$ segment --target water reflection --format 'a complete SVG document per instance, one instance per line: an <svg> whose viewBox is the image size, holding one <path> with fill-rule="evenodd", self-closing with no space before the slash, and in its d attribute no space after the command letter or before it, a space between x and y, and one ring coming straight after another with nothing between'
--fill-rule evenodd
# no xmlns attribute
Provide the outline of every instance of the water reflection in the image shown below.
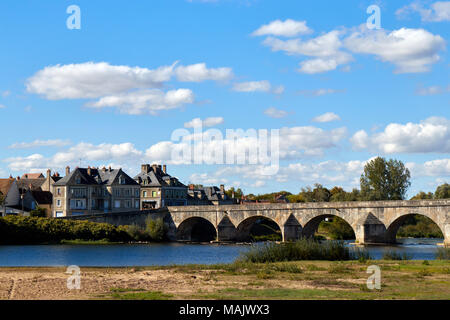
<svg viewBox="0 0 450 320"><path fill-rule="evenodd" d="M42 245L20 246L0 246L0 266L66 266L74 264L80 266L139 266L185 264L204 264L227 263L234 261L241 253L249 248L245 245L230 245L166 243L164 244L130 244L108 245ZM442 243L444 239L402 239L398 245L384 246L366 246L374 259L380 259L385 251L396 251L402 254L406 253L414 259L421 260L431 260L435 258L435 253L438 247L436 243Z"/></svg>

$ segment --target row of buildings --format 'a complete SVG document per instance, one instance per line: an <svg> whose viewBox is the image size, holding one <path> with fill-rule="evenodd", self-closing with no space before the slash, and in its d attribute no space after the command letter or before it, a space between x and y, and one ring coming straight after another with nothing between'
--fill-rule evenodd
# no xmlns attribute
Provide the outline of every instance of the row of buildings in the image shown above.
<svg viewBox="0 0 450 320"><path fill-rule="evenodd" d="M45 209L47 216L58 217L103 213L120 212L144 210L169 206L202 205L213 205L232 204L237 201L233 197L229 198L225 192L224 185L207 187L190 185L186 186L175 177L168 174L166 165L148 164L143 164L139 174L132 178L121 169L88 167L71 169L66 167L64 177L47 169L46 175L33 173L14 178L0 179L0 210L2 215L15 214L26 214L39 207Z"/></svg>

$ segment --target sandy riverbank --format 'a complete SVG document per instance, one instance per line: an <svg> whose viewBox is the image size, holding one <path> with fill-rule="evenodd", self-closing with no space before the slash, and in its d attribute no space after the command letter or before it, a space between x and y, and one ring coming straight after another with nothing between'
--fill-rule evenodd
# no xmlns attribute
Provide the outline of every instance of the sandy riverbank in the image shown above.
<svg viewBox="0 0 450 320"><path fill-rule="evenodd" d="M450 299L450 261L432 261L424 263L420 261L372 261L368 263L347 262L305 261L301 262L277 263L260 265L254 264L243 266L230 265L212 266L139 267L135 268L81 268L81 289L68 290L67 283L68 275L65 268L0 268L0 299L165 299L219 299L223 298L256 299ZM368 276L367 270L368 264L381 266L382 274L382 290L368 290L366 284Z"/></svg>

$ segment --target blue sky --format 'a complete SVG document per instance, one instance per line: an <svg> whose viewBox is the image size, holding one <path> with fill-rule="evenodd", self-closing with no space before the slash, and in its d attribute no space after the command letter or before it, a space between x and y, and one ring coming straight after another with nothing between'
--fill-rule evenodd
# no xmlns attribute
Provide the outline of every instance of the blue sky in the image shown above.
<svg viewBox="0 0 450 320"><path fill-rule="evenodd" d="M168 163L169 172L184 182L233 185L254 193L282 190L297 192L303 187L318 182L330 187L340 185L348 189L356 187L365 161L378 155L403 160L412 172L411 196L420 190L431 191L450 178L450 93L448 44L450 33L450 1L444 1L313 1L183 1L147 1L120 3L108 1L5 1L0 2L0 32L2 43L0 54L0 114L2 137L0 144L0 176L19 175L25 172L44 172L48 168L63 173L65 165L120 166L132 176L138 172L140 164L146 162ZM280 129L281 152L280 167L276 174L264 175L259 165L194 165L174 163L168 154L177 146L170 140L173 130L190 126L186 124L196 118L204 120L204 131L215 127L225 134L225 129ZM381 10L381 29L366 29L367 7L375 3ZM81 10L81 29L68 29L66 8L76 4Z"/></svg>

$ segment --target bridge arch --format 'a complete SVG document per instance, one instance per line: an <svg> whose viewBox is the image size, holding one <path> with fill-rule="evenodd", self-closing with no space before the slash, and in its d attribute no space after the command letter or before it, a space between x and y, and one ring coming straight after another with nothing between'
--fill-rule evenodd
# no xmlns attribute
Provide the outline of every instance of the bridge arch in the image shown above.
<svg viewBox="0 0 450 320"><path fill-rule="evenodd" d="M316 215L307 221L306 222L303 227L302 232L302 237L305 238L313 238L315 233L318 229L320 223L326 218L334 218L336 217L342 219L346 224L350 226L352 230L355 237L356 239L356 226L354 225L344 217L340 215L336 214L328 213L323 213L325 214L320 214Z"/></svg>
<svg viewBox="0 0 450 320"><path fill-rule="evenodd" d="M204 242L209 241L216 240L217 236L217 231L214 225L207 219L202 217L196 216L191 216L181 222L178 226L176 230L176 241L193 241Z"/></svg>
<svg viewBox="0 0 450 320"><path fill-rule="evenodd" d="M252 227L264 220L273 222L277 227L278 231L279 231L282 238L283 238L283 232L281 227L278 222L271 218L264 215L254 215L249 217L248 217L241 221L236 228L236 231L235 236L237 241L249 241L251 237L251 233Z"/></svg>
<svg viewBox="0 0 450 320"><path fill-rule="evenodd" d="M394 219L387 225L386 226L386 242L389 243L396 243L396 237L397 233L400 228L409 217L417 215L426 217L432 221L440 230L444 237L445 239L445 229L443 225L442 225L430 214L415 212L410 212L412 213L407 213L399 215Z"/></svg>

